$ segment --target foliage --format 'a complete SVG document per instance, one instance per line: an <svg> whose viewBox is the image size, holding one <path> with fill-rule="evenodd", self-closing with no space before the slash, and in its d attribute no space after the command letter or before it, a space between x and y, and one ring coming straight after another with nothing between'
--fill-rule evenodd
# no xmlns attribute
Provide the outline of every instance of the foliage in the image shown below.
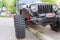
<svg viewBox="0 0 60 40"><path fill-rule="evenodd" d="M16 12L16 8L15 8L14 4L16 0L5 0L5 4L4 4L10 12L15 13Z"/></svg>
<svg viewBox="0 0 60 40"><path fill-rule="evenodd" d="M2 0L0 0L0 8L3 4Z"/></svg>
<svg viewBox="0 0 60 40"><path fill-rule="evenodd" d="M56 3L56 0L42 0L42 2L54 3Z"/></svg>
<svg viewBox="0 0 60 40"><path fill-rule="evenodd" d="M16 7L15 9L14 3L17 1L15 0L0 0L0 7L4 6L8 8L7 9L12 13L15 13L16 11Z"/></svg>

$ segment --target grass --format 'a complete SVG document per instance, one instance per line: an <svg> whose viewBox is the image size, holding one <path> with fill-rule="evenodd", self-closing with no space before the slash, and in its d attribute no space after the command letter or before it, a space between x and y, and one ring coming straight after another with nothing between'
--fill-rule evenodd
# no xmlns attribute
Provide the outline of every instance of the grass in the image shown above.
<svg viewBox="0 0 60 40"><path fill-rule="evenodd" d="M6 18L8 16L0 16L0 18Z"/></svg>
<svg viewBox="0 0 60 40"><path fill-rule="evenodd" d="M41 30L39 30L39 32L44 34L44 32L41 28Z"/></svg>

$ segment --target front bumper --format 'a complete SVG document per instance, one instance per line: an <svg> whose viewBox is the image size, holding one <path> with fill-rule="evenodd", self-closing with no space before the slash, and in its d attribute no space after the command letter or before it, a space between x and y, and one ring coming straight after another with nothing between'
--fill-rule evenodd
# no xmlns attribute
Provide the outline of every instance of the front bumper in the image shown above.
<svg viewBox="0 0 60 40"><path fill-rule="evenodd" d="M56 17L51 17L53 18L44 18L42 22L43 23L54 23L58 20L57 19Z"/></svg>
<svg viewBox="0 0 60 40"><path fill-rule="evenodd" d="M56 17L46 18L40 18L32 17L31 20L32 22L37 23L54 23L58 20L57 19Z"/></svg>

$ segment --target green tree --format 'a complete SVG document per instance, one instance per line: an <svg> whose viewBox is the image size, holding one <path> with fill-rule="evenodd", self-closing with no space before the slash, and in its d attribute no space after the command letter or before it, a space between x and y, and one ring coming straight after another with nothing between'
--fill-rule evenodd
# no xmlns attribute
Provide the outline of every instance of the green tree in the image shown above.
<svg viewBox="0 0 60 40"><path fill-rule="evenodd" d="M14 3L17 1L15 0L5 0L5 3L4 4L11 13L15 13L16 11L16 7L15 9Z"/></svg>
<svg viewBox="0 0 60 40"><path fill-rule="evenodd" d="M3 4L3 0L0 0L0 8Z"/></svg>
<svg viewBox="0 0 60 40"><path fill-rule="evenodd" d="M0 0L0 8L2 4L2 3Z"/></svg>
<svg viewBox="0 0 60 40"><path fill-rule="evenodd" d="M4 7L3 6L7 7L7 8L11 13L15 13L16 12L16 8L14 6L14 2L15 4L16 0L0 0L0 7Z"/></svg>
<svg viewBox="0 0 60 40"><path fill-rule="evenodd" d="M42 2L54 3L55 5L56 1L57 0L42 0Z"/></svg>

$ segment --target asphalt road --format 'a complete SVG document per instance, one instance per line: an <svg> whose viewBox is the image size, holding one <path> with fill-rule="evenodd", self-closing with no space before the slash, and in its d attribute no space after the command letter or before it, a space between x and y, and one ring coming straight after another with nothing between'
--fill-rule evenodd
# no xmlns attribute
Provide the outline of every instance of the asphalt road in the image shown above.
<svg viewBox="0 0 60 40"><path fill-rule="evenodd" d="M0 40L17 40L15 36L15 30L14 25L13 18L0 18ZM24 39L19 39L22 40L37 40L35 36L29 31L26 29L26 38Z"/></svg>

